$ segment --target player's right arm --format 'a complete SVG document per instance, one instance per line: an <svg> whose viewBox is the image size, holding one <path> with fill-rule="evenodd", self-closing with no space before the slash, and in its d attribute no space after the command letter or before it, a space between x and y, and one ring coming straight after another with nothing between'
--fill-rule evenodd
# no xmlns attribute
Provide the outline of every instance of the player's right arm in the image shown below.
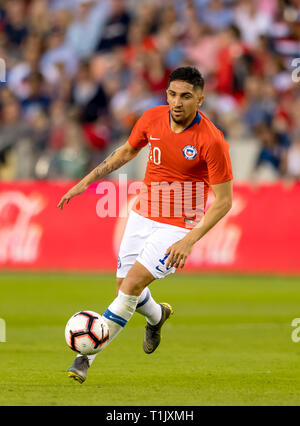
<svg viewBox="0 0 300 426"><path fill-rule="evenodd" d="M78 183L69 190L62 198L59 203L57 207L62 210L65 202L69 203L70 199L77 195L81 194L87 189L89 185L103 178L113 171L118 169L128 162L132 160L138 153L140 149L135 148L127 142L117 149L110 154L106 159L87 175Z"/></svg>

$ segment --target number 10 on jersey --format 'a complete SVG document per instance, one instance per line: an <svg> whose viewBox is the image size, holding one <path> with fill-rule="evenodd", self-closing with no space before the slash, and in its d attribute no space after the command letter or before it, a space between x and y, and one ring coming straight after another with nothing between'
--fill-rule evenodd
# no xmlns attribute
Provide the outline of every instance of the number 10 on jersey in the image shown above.
<svg viewBox="0 0 300 426"><path fill-rule="evenodd" d="M150 151L149 157L152 162L156 165L160 165L161 163L161 151L159 147L156 147L152 148L151 143L149 143Z"/></svg>

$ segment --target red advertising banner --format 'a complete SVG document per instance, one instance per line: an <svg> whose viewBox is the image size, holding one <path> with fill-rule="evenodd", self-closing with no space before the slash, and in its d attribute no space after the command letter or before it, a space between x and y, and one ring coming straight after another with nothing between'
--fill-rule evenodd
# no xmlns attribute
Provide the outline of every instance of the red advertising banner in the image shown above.
<svg viewBox="0 0 300 426"><path fill-rule="evenodd" d="M130 185L126 182L121 183L108 181L103 183L100 190L98 185L93 185L83 194L72 199L62 211L57 208L57 204L64 193L72 186L74 182L17 182L0 184L0 270L88 271L115 271L117 263L118 250L126 222L126 201L130 199ZM300 274L300 223L299 218L300 196L300 184L287 185L279 184L253 186L246 184L236 184L234 188L234 200L232 209L220 222L195 245L184 269L188 272L213 271L295 274ZM115 204L107 206L111 202L105 195L109 191L115 191ZM114 217L103 217L108 206ZM208 205L213 201L213 195L209 194Z"/></svg>

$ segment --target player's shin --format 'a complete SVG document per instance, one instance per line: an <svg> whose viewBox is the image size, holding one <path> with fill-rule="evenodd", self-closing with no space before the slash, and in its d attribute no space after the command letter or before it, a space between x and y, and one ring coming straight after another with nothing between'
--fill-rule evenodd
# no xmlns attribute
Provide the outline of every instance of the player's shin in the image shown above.
<svg viewBox="0 0 300 426"><path fill-rule="evenodd" d="M136 309L136 313L137 312L146 317L148 323L152 325L156 325L160 321L162 313L161 308L161 306L157 303L155 301L152 297L150 290L147 286L143 291L139 297L138 302Z"/></svg>
<svg viewBox="0 0 300 426"><path fill-rule="evenodd" d="M103 315L108 325L109 329L109 343L120 333L135 311L139 298L138 296L127 295L119 290L118 296L106 310ZM87 355L90 367L98 354L92 355ZM78 355L77 357L82 357L82 355Z"/></svg>
<svg viewBox="0 0 300 426"><path fill-rule="evenodd" d="M115 299L111 304L106 310L103 315L108 325L109 329L109 343L119 334L135 312L139 297L132 295L128 295L119 290L118 296Z"/></svg>

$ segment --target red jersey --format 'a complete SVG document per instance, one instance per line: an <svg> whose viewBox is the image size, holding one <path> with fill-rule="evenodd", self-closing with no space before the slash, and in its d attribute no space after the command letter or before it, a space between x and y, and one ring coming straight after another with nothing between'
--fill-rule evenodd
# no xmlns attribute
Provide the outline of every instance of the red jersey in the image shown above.
<svg viewBox="0 0 300 426"><path fill-rule="evenodd" d="M199 110L194 120L186 129L179 133L172 131L170 124L170 111L169 106L158 106L150 109L144 113L135 125L129 138L130 145L138 149L144 147L148 144L150 149L143 187L140 193L139 200L134 209L137 213L156 221L185 228L194 226L201 219L199 211L203 217L209 185L223 183L233 179L231 163L229 153L229 146L220 130Z"/></svg>

